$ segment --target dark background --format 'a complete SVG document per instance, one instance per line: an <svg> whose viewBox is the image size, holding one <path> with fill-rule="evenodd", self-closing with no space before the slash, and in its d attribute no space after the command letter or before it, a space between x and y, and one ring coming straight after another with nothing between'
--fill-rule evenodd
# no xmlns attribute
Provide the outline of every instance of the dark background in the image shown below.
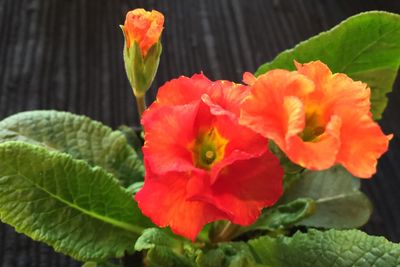
<svg viewBox="0 0 400 267"><path fill-rule="evenodd" d="M119 0L0 0L0 119L17 112L35 109L50 109L65 110L89 116L113 127L123 124L138 125L135 103L124 70L122 56L123 38L118 25L123 23L126 11L139 7L158 10L165 14L166 19L163 40L164 49L157 77L147 99L148 104L153 100L158 87L171 78L203 71L209 78L239 81L244 70L254 72L259 65L274 58L276 54L320 32L328 29L350 16L366 10L384 10L400 13L400 1L334 0L330 1L316 0L196 0L129 1ZM368 194L375 206L375 210L370 222L363 229L372 235L382 235L394 242L400 242L400 87L395 85L394 92L389 95L389 104L381 122L386 133L396 133L390 149L380 160L377 175L371 180L363 181L363 190ZM0 266L81 266L70 258L56 253L50 248L15 232L11 227L0 223Z"/></svg>

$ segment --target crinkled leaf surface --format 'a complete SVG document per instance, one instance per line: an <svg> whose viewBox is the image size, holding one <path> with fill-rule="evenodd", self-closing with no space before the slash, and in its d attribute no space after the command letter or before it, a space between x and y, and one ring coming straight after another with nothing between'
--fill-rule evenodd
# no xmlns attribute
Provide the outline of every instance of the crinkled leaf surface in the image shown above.
<svg viewBox="0 0 400 267"><path fill-rule="evenodd" d="M102 124L87 117L76 115L66 112L42 110L44 111L31 111L19 113L11 116L0 122L0 142L13 141L20 141L43 146L51 150L56 150L68 154L77 159L83 159L93 166L100 166L120 179L124 185L129 185L135 181L139 181L143 179L144 169L142 164L133 148L129 145L124 135L119 131L112 131L112 129Z"/></svg>
<svg viewBox="0 0 400 267"><path fill-rule="evenodd" d="M275 267L320 267L333 266L348 267L352 266L367 267L379 267L400 266L400 245L392 243L381 237L374 237L357 230L349 230L343 231L331 230L324 232L310 229L308 233L297 233L292 237L284 237L272 238L267 236L252 240L248 242L255 257L259 263Z"/></svg>
<svg viewBox="0 0 400 267"><path fill-rule="evenodd" d="M310 198L315 200L315 212L311 216L306 218L298 223L300 225L315 227L343 229L357 228L365 224L368 220L372 212L372 206L368 198L359 190L360 186L360 180L354 177L343 168L339 166L335 166L328 170L324 171L304 171L301 178L295 181L285 193L282 202L290 202L300 198Z"/></svg>
<svg viewBox="0 0 400 267"><path fill-rule="evenodd" d="M334 73L338 72L346 74L355 80L360 80L368 84L372 88L371 109L375 120L379 119L387 103L386 94L391 91L400 65L400 15L379 11L372 11L353 16L343 22L327 32L324 32L301 43L292 49L283 52L276 57L272 62L262 65L256 72L256 76L260 75L270 70L279 68L284 69L293 70L294 66L293 61L295 60L301 63L306 63L315 60L320 60L327 64Z"/></svg>
<svg viewBox="0 0 400 267"><path fill-rule="evenodd" d="M201 253L197 259L197 265L200 267L251 267L262 266L257 263L249 247L246 243L242 242L229 242L227 243L220 243L217 248L208 251L204 253Z"/></svg>
<svg viewBox="0 0 400 267"><path fill-rule="evenodd" d="M53 246L56 250L83 261L100 261L108 258L119 257L123 255L125 251L133 251L135 242L142 230L151 223L144 218L130 194L124 190L113 176L99 167L92 167L82 160L77 160L66 154L48 150L42 147L20 142L12 142L0 143L0 220L13 226L17 231L25 234L35 240L41 241Z"/></svg>

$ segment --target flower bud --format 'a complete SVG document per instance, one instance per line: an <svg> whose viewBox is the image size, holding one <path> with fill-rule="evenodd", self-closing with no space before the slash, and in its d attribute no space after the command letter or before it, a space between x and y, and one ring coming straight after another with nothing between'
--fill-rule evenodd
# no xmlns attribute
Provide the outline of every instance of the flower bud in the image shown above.
<svg viewBox="0 0 400 267"><path fill-rule="evenodd" d="M143 97L145 93L149 88L156 74L162 49L160 39L163 28L164 21L164 17L160 12L153 10L149 12L142 9L135 9L127 13L124 25L120 25L125 37L124 59L127 75L136 97Z"/></svg>

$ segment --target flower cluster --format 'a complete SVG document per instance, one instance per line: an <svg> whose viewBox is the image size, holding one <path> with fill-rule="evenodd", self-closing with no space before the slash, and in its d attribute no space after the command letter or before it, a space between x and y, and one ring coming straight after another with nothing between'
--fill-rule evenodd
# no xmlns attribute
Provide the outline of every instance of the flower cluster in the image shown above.
<svg viewBox="0 0 400 267"><path fill-rule="evenodd" d="M146 174L144 186L135 196L141 211L160 227L169 226L173 232L194 240L204 225L217 220L228 220L237 225L249 225L255 222L263 208L274 205L283 193L283 170L278 159L268 149L268 142L272 140L293 163L310 170L325 170L337 164L344 166L353 175L362 178L370 178L376 171L377 160L387 149L391 135L386 136L372 117L370 110L370 90L366 84L353 80L344 74L333 74L325 64L319 61L302 64L295 62L297 71L276 69L257 77L245 72L244 79L245 85L224 81L211 81L202 74L171 80L159 89L156 101L144 113L142 119L145 135L145 141L143 149ZM161 51L160 37L163 27L164 17L156 11L149 12L139 9L128 13L123 29L125 36L125 62L128 75L137 98L142 100L154 77Z"/></svg>

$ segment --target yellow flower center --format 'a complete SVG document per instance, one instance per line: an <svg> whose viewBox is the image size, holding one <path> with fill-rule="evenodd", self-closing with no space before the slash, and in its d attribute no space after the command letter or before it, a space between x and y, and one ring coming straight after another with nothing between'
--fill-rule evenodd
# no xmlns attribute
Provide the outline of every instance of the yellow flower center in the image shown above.
<svg viewBox="0 0 400 267"><path fill-rule="evenodd" d="M212 128L205 131L201 131L195 141L190 145L190 149L192 152L193 161L195 166L206 170L210 170L213 166L224 158L225 150L228 140L221 136L216 128Z"/></svg>
<svg viewBox="0 0 400 267"><path fill-rule="evenodd" d="M322 121L321 116L319 110L315 109L310 110L310 109L306 111L306 120L305 127L303 131L300 135L303 141L317 141L319 136L324 133L325 129L324 123Z"/></svg>

